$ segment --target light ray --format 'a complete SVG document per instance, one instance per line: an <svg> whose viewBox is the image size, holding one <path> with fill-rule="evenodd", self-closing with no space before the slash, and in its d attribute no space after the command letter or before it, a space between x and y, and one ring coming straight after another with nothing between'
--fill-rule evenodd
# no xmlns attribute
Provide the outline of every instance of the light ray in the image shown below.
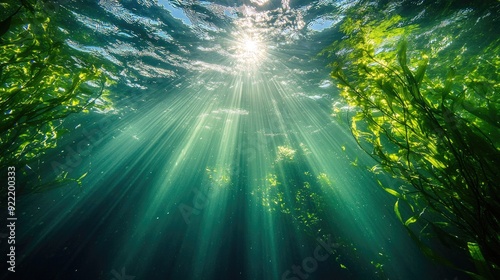
<svg viewBox="0 0 500 280"><path fill-rule="evenodd" d="M235 72L222 74L208 70L193 77L190 85L169 94L163 102L152 102L111 127L101 144L93 148L92 169L86 180L87 189L48 212L51 222L27 250L28 254L62 224L73 224L77 218L95 226L75 250L83 250L84 246L102 246L90 242L97 237L120 249L111 258L112 267L133 267L135 275L155 275L151 267L172 266L172 279L216 279L218 269L229 263L235 252L234 246L243 240L241 257L246 256L249 260L240 268L248 271L249 279L263 279L270 274L279 278L294 262L291 256L305 254L299 245L310 239L314 240L326 231L335 229L334 234L364 232L351 237L354 241L370 247L368 255L377 255L379 247L369 245L385 242L384 230L378 226L372 216L382 216L384 210L364 211L365 206L384 200L372 194L366 195L366 188L377 188L360 184L369 180L368 175L349 165L354 159L342 151L342 145L354 154L361 153L347 130L330 117L329 106L330 100L321 98L312 99L300 93L304 79L282 62L291 57L270 52L264 34L254 27L240 25L230 41L230 54L222 64L233 66ZM329 218L333 221L323 221L321 226L301 217L308 215ZM315 204L315 194L326 200L324 209ZM279 158L280 152L289 151L288 159ZM290 248L290 238L284 236L292 236L296 246ZM360 159L360 164L370 163L367 157ZM278 186L283 191L276 196ZM309 197L301 196L306 190ZM333 256L328 265L335 263ZM66 208L68 212L57 212Z"/></svg>

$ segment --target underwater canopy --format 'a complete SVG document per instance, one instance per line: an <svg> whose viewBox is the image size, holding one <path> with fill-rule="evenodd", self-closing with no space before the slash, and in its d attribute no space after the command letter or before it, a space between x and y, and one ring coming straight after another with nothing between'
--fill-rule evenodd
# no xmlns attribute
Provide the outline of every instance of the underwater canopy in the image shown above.
<svg viewBox="0 0 500 280"><path fill-rule="evenodd" d="M0 3L0 169L2 173L0 248L3 260L1 279L410 279L499 279L500 269L500 2L495 0L472 2L445 0L421 1L305 0L184 1L178 0L103 0L95 1L11 0Z"/></svg>

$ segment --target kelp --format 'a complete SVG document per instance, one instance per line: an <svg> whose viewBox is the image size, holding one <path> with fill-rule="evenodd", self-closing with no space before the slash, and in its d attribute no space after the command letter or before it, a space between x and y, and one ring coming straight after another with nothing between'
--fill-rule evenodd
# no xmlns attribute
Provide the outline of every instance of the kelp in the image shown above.
<svg viewBox="0 0 500 280"><path fill-rule="evenodd" d="M309 234L316 237L321 232L320 223L324 207L324 201L320 186L326 184L332 184L325 172L315 176L305 163L306 159L307 148L304 143L295 148L289 145L276 146L276 158L272 165L271 171L266 177L261 180L261 184L255 193L262 205L271 212L277 211L290 216L297 225L302 228Z"/></svg>
<svg viewBox="0 0 500 280"><path fill-rule="evenodd" d="M0 110L2 117L0 124L0 167L3 171L7 165L14 165L19 169L56 146L59 138L67 131L63 125L63 120L71 114L83 112L89 112L94 109L103 110L110 107L111 103L107 96L109 92L107 88L112 82L104 75L102 66L85 62L67 50L61 38L57 37L57 27L39 5L32 5L27 2L21 6L10 5L16 9L8 18L9 24L1 38L0 46Z"/></svg>
<svg viewBox="0 0 500 280"><path fill-rule="evenodd" d="M280 213L280 217L289 217L295 227L314 239L329 232L341 231L341 225L334 222L328 214L326 200L328 190L336 189L336 180L324 172L315 173L308 163L309 148L303 142L296 145L291 144L275 146L276 155L267 175L259 180L259 184L251 193L262 207L271 213ZM355 273L370 273L374 276L385 277L384 265L387 260L387 256L381 253L369 262L356 247L352 240L339 234L334 237L339 246L334 253L335 261L341 269L352 270L354 263L363 269L350 272ZM329 220L333 225L324 222Z"/></svg>
<svg viewBox="0 0 500 280"><path fill-rule="evenodd" d="M444 258L424 243L423 236L434 236L444 244L454 246L468 252L477 269L476 273L465 271L471 276L478 279L499 277L500 269L500 203L499 199L500 169L499 113L500 99L498 92L500 85L500 38L485 38L488 44L471 52L465 51L469 45L447 49L447 52L425 52L417 49L424 38L438 44L441 36L450 36L443 31L430 33L436 27L430 26L425 29L398 15L372 15L366 18L361 14L353 14L342 25L341 30L345 35L344 40L336 42L322 53L333 59L331 76L337 81L343 102L355 112L349 121L352 133L361 148L374 158L378 164L370 169L377 174L382 170L402 182L405 188L391 188L380 184L386 191L397 199L394 206L395 214L425 254L436 261L457 268L451 261ZM461 34L454 39L460 39L468 34ZM416 48L409 52L410 43ZM400 210L403 203L408 211Z"/></svg>

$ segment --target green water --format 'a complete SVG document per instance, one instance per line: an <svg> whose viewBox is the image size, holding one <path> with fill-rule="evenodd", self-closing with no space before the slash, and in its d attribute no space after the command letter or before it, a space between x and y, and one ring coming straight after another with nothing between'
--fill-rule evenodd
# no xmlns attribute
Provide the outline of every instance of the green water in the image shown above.
<svg viewBox="0 0 500 280"><path fill-rule="evenodd" d="M472 111L483 119L476 120L461 111L460 116L480 128L498 125L498 48L487 49L498 42L498 1L475 5L451 1L398 1L377 4L364 1L102 1L43 1L21 5L16 2L4 6L2 25L8 29L2 36L2 93L2 168L16 167L16 273L4 269L0 274L6 279L455 279L467 279L479 274L487 277L461 246L443 241L440 234L428 234L426 224L443 220L427 205L412 211L402 198L395 213L396 197L384 188L411 195L412 186L397 172L373 168L377 163L363 141L359 146L350 119L362 110L340 93L331 64L343 57L337 42L356 43L356 30L350 33L344 22L361 19L351 26L374 27L367 34L388 44L374 54L395 52L403 38L413 46L407 53L413 63L416 51L426 51L431 59L425 77L446 77L449 66L468 72L468 55L489 54L492 71L477 67L477 73L493 86L484 99L464 98L487 111ZM342 68L353 77L362 71L363 60L351 57ZM426 256L415 236L434 253L453 265L447 266ZM362 75L355 88L369 93L374 87ZM407 218L418 213L419 221L406 228L396 213ZM8 232L3 230L0 245L5 264ZM9 46L8 39L24 32L35 34L24 38ZM385 29L384 24L397 14L402 18ZM440 168L440 162L430 157L432 170ZM487 133L493 140L499 131L488 127ZM493 225L499 216L490 208ZM392 153L390 140L381 143ZM41 43L28 47L36 36ZM7 208L6 199L2 193L2 207ZM486 198L496 201L492 193Z"/></svg>

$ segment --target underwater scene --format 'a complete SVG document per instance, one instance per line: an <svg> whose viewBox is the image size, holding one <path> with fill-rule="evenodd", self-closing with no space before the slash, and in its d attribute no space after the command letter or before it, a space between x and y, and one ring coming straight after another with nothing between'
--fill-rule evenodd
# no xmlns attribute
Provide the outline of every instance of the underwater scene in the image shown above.
<svg viewBox="0 0 500 280"><path fill-rule="evenodd" d="M1 178L0 279L206 280L451 279L500 279L500 0L467 1L449 0L236 0L4 0L0 2L0 168Z"/></svg>

